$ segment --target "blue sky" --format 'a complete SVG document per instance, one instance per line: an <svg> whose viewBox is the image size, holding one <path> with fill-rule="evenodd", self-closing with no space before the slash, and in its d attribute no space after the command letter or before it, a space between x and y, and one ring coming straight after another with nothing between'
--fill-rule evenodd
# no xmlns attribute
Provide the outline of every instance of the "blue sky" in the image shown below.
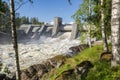
<svg viewBox="0 0 120 80"><path fill-rule="evenodd" d="M80 4L82 0L71 0L72 4L73 5L69 5L68 0L33 0L33 4L29 3L29 2L22 6L17 12L21 13L20 14L20 16L34 17L38 17L39 21L49 22L53 20L55 16L56 17L61 17L63 18L63 22L72 22L74 21L71 17L76 11L78 9L79 5Z"/></svg>

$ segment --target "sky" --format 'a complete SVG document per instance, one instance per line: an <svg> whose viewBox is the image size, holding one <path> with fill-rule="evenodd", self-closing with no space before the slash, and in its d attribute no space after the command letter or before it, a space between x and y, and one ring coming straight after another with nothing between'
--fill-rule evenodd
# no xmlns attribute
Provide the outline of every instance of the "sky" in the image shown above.
<svg viewBox="0 0 120 80"><path fill-rule="evenodd" d="M17 11L19 14L20 12L20 16L35 17L36 17L40 20L39 21L50 23L49 22L53 21L54 17L61 17L65 23L74 22L74 21L71 17L76 11L79 7L79 6L82 1L83 0L71 0L72 4L71 6L68 2L68 0L33 0L33 3L31 3L29 2L21 6ZM17 4L16 9L18 6Z"/></svg>

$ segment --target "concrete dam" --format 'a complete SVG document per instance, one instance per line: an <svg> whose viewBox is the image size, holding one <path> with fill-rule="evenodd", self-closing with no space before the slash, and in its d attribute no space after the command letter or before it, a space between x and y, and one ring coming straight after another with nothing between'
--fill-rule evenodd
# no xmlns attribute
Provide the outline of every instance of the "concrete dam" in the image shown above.
<svg viewBox="0 0 120 80"><path fill-rule="evenodd" d="M18 34L18 38L21 39L38 39L42 36L50 37L54 38L57 37L64 38L68 38L72 40L78 38L79 36L79 32L77 24L73 23L75 24L62 24L62 18L58 17L55 17L54 20L54 24L52 25L47 24L45 25L40 26L38 25L34 25L30 24L32 25L26 25L26 24L19 26L21 27L17 30Z"/></svg>

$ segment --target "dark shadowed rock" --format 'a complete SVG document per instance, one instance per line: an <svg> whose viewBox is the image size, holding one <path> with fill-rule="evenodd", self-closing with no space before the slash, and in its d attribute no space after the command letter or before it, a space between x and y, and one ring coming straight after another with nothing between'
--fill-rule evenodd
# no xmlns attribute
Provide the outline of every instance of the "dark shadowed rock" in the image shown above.
<svg viewBox="0 0 120 80"><path fill-rule="evenodd" d="M118 77L114 80L120 80L120 77Z"/></svg>
<svg viewBox="0 0 120 80"><path fill-rule="evenodd" d="M112 53L110 52L105 52L101 53L100 57L100 61L111 61L112 57Z"/></svg>
<svg viewBox="0 0 120 80"><path fill-rule="evenodd" d="M6 74L0 74L0 80L2 80L6 78Z"/></svg>
<svg viewBox="0 0 120 80"><path fill-rule="evenodd" d="M30 66L27 70L30 76L34 76L36 73L37 72L35 68L33 67L35 66Z"/></svg>
<svg viewBox="0 0 120 80"><path fill-rule="evenodd" d="M26 71L22 71L21 76L21 80L29 80L30 78L29 73Z"/></svg>
<svg viewBox="0 0 120 80"><path fill-rule="evenodd" d="M52 58L48 59L49 62L53 67L58 68L65 63L67 57L62 55L58 55Z"/></svg>
<svg viewBox="0 0 120 80"><path fill-rule="evenodd" d="M22 80L34 80L35 79L36 80L38 77L42 77L44 74L48 72L48 70L46 69L45 65L42 64L36 64L36 65L33 65L29 67L26 70L22 71L21 77L22 77ZM38 75L38 76L37 76ZM36 79L35 78L36 78Z"/></svg>
<svg viewBox="0 0 120 80"><path fill-rule="evenodd" d="M54 66L50 64L51 63L47 60L48 61L43 62L45 67L46 68L48 72L52 69L54 68Z"/></svg>
<svg viewBox="0 0 120 80"><path fill-rule="evenodd" d="M14 72L12 72L8 75L11 80L16 80L16 73Z"/></svg>
<svg viewBox="0 0 120 80"><path fill-rule="evenodd" d="M41 64L37 64L33 65L22 71L21 75L22 79L23 80L36 80L40 79L43 75L51 70L51 69L60 67L60 66L64 64L64 62L66 59L66 57L61 55L57 55L59 56L56 56L52 58L49 59Z"/></svg>
<svg viewBox="0 0 120 80"><path fill-rule="evenodd" d="M39 80L39 78L36 74L35 76L34 76L29 80Z"/></svg>
<svg viewBox="0 0 120 80"><path fill-rule="evenodd" d="M75 80L75 78L74 75L75 77L74 73L74 69L69 69L69 70L62 72L63 73L54 80ZM74 79L72 79L73 77Z"/></svg>
<svg viewBox="0 0 120 80"><path fill-rule="evenodd" d="M68 49L72 51L72 54L75 54L80 52L85 49L89 47L87 44L82 44L80 45L71 47Z"/></svg>
<svg viewBox="0 0 120 80"><path fill-rule="evenodd" d="M6 75L7 74L0 74L0 80L17 80L15 79L11 78Z"/></svg>
<svg viewBox="0 0 120 80"><path fill-rule="evenodd" d="M93 67L93 64L89 61L84 61L80 63L81 64L76 65L76 67L72 69L70 69L61 73L62 74L55 79L57 80L83 80L80 78L85 77L86 77L88 72L89 72L89 69Z"/></svg>
<svg viewBox="0 0 120 80"><path fill-rule="evenodd" d="M84 61L82 62L75 67L75 73L80 75L77 75L82 78L82 77L86 77L88 72L89 72L89 69L93 67L94 67L92 63L89 61Z"/></svg>

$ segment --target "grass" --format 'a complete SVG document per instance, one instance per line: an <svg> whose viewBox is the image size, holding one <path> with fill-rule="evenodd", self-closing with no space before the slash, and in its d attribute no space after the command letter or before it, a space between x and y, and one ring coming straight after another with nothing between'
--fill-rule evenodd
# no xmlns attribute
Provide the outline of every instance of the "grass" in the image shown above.
<svg viewBox="0 0 120 80"><path fill-rule="evenodd" d="M99 58L101 53L102 53L103 49L101 45L97 45L95 46L90 49L91 48L86 49L80 53L76 55L71 58L68 58L65 63L66 64L60 67L61 68L51 70L49 73L47 73L43 80L48 80L46 79L51 80L55 80L59 75L60 77L61 73L70 69L72 69L78 64L85 60L87 60L91 62L92 62L92 63L94 66L94 68L93 68L89 71L88 76L82 79L83 80L114 80L118 77L120 76L120 67L112 68L111 69L110 62L100 62Z"/></svg>

